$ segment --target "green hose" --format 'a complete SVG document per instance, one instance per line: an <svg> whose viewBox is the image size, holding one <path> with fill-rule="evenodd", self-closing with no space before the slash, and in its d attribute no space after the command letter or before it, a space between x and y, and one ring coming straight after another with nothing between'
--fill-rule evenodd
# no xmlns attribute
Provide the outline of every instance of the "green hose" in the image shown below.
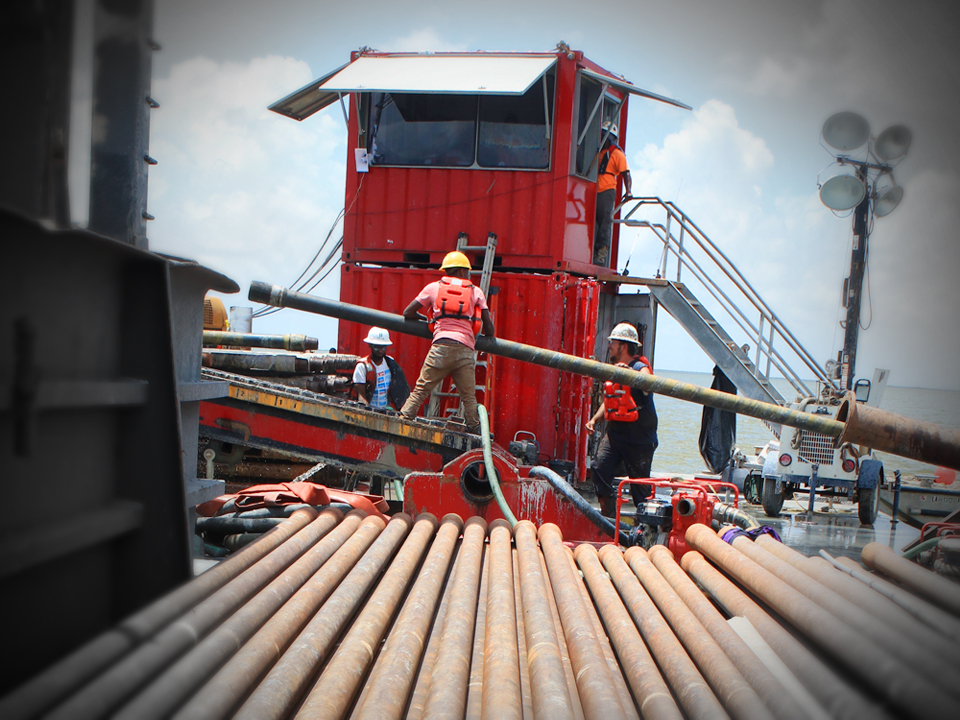
<svg viewBox="0 0 960 720"><path fill-rule="evenodd" d="M901 556L906 559L911 560L915 558L921 553L937 545L939 541L939 537L935 537L925 541L902 553Z"/></svg>
<svg viewBox="0 0 960 720"><path fill-rule="evenodd" d="M393 482L394 491L396 494L399 501L402 502L404 501L404 495L403 486L402 482L398 479L394 479Z"/></svg>
<svg viewBox="0 0 960 720"><path fill-rule="evenodd" d="M490 437L488 416L485 406L478 404L478 408L484 461L489 483L502 513L505 518L513 528L518 521L506 502L499 485L498 477L493 462Z"/></svg>

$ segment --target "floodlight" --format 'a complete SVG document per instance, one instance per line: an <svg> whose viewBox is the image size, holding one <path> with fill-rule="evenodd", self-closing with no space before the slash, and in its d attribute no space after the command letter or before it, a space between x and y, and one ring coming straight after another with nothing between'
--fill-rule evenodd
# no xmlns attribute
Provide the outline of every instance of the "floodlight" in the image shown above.
<svg viewBox="0 0 960 720"><path fill-rule="evenodd" d="M831 146L839 150L847 151L856 149L863 145L868 140L870 132L868 123L863 117L856 113L845 111L833 115L825 122L822 131L823 139Z"/></svg>
<svg viewBox="0 0 960 720"><path fill-rule="evenodd" d="M863 182L854 176L846 175L841 175L832 178L823 184L820 190L820 198L824 205L836 211L844 211L856 207L863 199L866 193Z"/></svg>
<svg viewBox="0 0 960 720"><path fill-rule="evenodd" d="M912 133L905 125L894 125L884 130L875 141L874 148L876 155L881 159L887 161L893 160L905 154L909 148L912 140Z"/></svg>
<svg viewBox="0 0 960 720"><path fill-rule="evenodd" d="M879 196L875 202L874 213L876 217L883 217L891 213L897 207L901 200L904 192L902 187L895 186L888 189Z"/></svg>

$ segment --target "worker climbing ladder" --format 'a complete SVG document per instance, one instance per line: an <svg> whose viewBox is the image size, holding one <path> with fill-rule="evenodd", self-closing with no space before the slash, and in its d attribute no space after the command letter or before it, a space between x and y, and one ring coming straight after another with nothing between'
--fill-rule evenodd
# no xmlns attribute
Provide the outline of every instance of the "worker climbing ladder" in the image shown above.
<svg viewBox="0 0 960 720"><path fill-rule="evenodd" d="M457 250L464 253L484 250L483 269L471 270L471 276L480 275L479 285L493 313L492 299L489 292L497 243L497 235L490 231L485 245L470 245L467 234L461 232L457 239ZM460 411L459 394L456 389L449 375L432 393L425 414L431 417L444 417L461 416ZM493 410L487 401L492 398L493 368L493 358L485 353L476 353L476 387L478 394L478 402L486 406L489 411Z"/></svg>

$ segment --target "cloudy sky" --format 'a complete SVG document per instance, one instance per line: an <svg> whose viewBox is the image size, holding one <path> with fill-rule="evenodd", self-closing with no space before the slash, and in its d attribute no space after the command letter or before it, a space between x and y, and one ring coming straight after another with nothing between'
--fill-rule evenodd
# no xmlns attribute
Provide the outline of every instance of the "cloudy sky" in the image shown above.
<svg viewBox="0 0 960 720"><path fill-rule="evenodd" d="M384 51L552 50L560 39L637 85L687 102L693 113L652 102L631 100L626 152L634 178L634 192L673 200L722 248L815 357L824 362L842 347L840 294L849 263L852 219L829 212L819 201L816 185L836 171L818 136L824 120L840 109L862 113L875 133L896 122L910 126L915 143L894 174L906 195L895 213L876 221L870 240L869 281L857 374L870 377L875 366L892 368L891 385L960 389L960 282L960 163L957 19L948 2L757 0L718 3L707 0L572 2L414 2L372 0L359 4L308 1L156 0L155 37L164 49L155 55L152 94L162 106L152 114L150 154L160 161L150 172L151 249L196 259L238 281L243 294L225 298L227 305L248 305L246 290L253 279L289 285L314 255L342 207L347 152L344 119L337 105L299 123L266 111L268 104L348 61L350 51L365 45ZM667 318L662 319L656 362L661 369L709 371L713 363ZM304 332L320 337L322 347L335 343L335 322L286 310L254 324L256 332ZM650 276L661 253L652 235L622 235L620 269L630 254L631 273ZM338 271L314 292L338 298Z"/></svg>

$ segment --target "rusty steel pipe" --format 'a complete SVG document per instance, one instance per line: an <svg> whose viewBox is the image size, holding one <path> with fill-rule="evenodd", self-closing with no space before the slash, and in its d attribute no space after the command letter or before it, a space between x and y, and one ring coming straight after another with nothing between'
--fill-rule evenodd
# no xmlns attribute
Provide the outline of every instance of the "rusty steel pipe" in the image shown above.
<svg viewBox="0 0 960 720"><path fill-rule="evenodd" d="M620 697L621 705L628 720L640 720L639 711L623 673L620 664L614 651L585 582L579 582L578 584L588 616L594 626L595 634L605 658L613 681ZM566 556L570 567L575 576L583 576L577 564L572 552L567 552Z"/></svg>
<svg viewBox="0 0 960 720"><path fill-rule="evenodd" d="M878 705L869 701L855 689L845 683L824 663L763 610L730 580L706 561L699 552L693 551L684 554L681 560L681 568L715 599L728 615L745 617L802 683L831 716L840 720L856 720L864 718L890 718Z"/></svg>
<svg viewBox="0 0 960 720"><path fill-rule="evenodd" d="M520 584L518 552L514 546L512 550L512 562L514 581L515 615L517 619L518 661L520 676L522 714L523 718L533 718L532 692L530 682L529 666L526 643L523 616L523 602Z"/></svg>
<svg viewBox="0 0 960 720"><path fill-rule="evenodd" d="M213 720L230 716L253 689L256 683L275 662L311 616L377 538L385 525L379 517L365 517L363 512L351 511L338 526L310 551L325 558L320 566L276 613L253 619L244 613L252 627L231 628L235 617L240 620L243 609L210 636L221 636L230 653L210 671L188 665L185 670L195 670L199 676L197 680L185 677L182 682L192 690L197 684L205 683L201 689L188 700L175 716L179 720Z"/></svg>
<svg viewBox="0 0 960 720"><path fill-rule="evenodd" d="M937 606L932 604L900 586L883 578L880 574L868 571L857 561L847 557L832 558L822 549L819 554L827 557L835 567L841 568L852 577L885 596L919 620L929 625L946 636L951 641L960 644L960 619Z"/></svg>
<svg viewBox="0 0 960 720"><path fill-rule="evenodd" d="M257 541L243 548L190 582L164 596L121 622L117 627L102 634L0 700L0 717L15 719L36 717L56 704L176 618L182 615L274 550L317 517L315 511L307 510L293 515L281 525L266 533Z"/></svg>
<svg viewBox="0 0 960 720"><path fill-rule="evenodd" d="M552 617L554 631L556 635L570 699L576 720L585 720L574 673L568 650L556 601L552 586L549 580L549 575L544 557L541 550L539 557L542 575L545 579L545 587Z"/></svg>
<svg viewBox="0 0 960 720"><path fill-rule="evenodd" d="M458 564L451 581L452 585L448 606L441 631L437 633L439 640L435 665L442 668L442 673L432 675L424 706L423 717L428 720L444 720L448 718L461 718L465 712L470 672L470 653L475 627L484 543L487 529L486 521L476 516L468 519L464 525L463 540L458 556Z"/></svg>
<svg viewBox="0 0 960 720"><path fill-rule="evenodd" d="M769 403L754 400L612 365L498 338L481 336L477 337L477 350L483 352L603 380L609 380L643 390L806 430L837 438L844 434L844 441L866 445L875 449L960 470L960 433L944 427L887 413L883 417L866 412L846 433L844 423L832 418L793 410ZM425 323L406 321L403 316L294 292L278 286L253 281L248 294L250 300L278 307L285 307L379 327L428 339L433 337ZM900 430L895 433L883 431L894 417Z"/></svg>
<svg viewBox="0 0 960 720"><path fill-rule="evenodd" d="M611 546L610 550L604 550L601 557L612 583L661 670L665 679L687 716L699 718L730 718L705 680L628 565L629 556L625 556Z"/></svg>
<svg viewBox="0 0 960 720"><path fill-rule="evenodd" d="M149 643L144 643L52 711L48 717L60 720L83 718L98 718L114 710L167 666L194 646L225 618L233 613L318 541L330 529L336 517L318 517L288 540L245 572L236 577L187 613L154 636Z"/></svg>
<svg viewBox="0 0 960 720"><path fill-rule="evenodd" d="M848 392L838 409L834 419L843 423L843 431L837 440L837 444L850 442L877 449L899 448L903 451L892 451L899 455L919 459L927 463L960 469L960 430L942 425L909 418L857 402L854 393Z"/></svg>
<svg viewBox="0 0 960 720"><path fill-rule="evenodd" d="M340 524L340 528L329 533L248 602L199 642L197 646L167 669L113 715L118 720L150 720L168 717L235 654L251 636L281 608L339 549L351 530L360 524L363 514L352 511ZM362 522L370 523L379 518L368 518Z"/></svg>
<svg viewBox="0 0 960 720"><path fill-rule="evenodd" d="M404 713L439 600L464 522L458 515L451 513L444 516L428 554L382 651L384 662L374 670L367 683L367 695L355 716L360 720L399 720Z"/></svg>
<svg viewBox="0 0 960 720"><path fill-rule="evenodd" d="M853 674L880 696L886 698L906 716L918 718L947 717L960 712L960 705L935 685L908 668L875 643L854 630L743 554L724 542L708 527L694 524L686 532L687 543L708 557L766 603L808 638L840 662Z"/></svg>
<svg viewBox="0 0 960 720"><path fill-rule="evenodd" d="M710 635L778 720L808 720L808 716L775 676L770 672L753 651L730 626L715 607L676 562L672 552L664 546L658 545L647 551L650 560L662 576Z"/></svg>
<svg viewBox="0 0 960 720"><path fill-rule="evenodd" d="M541 526L538 535L556 601L584 715L587 720L625 720L626 716L604 654L596 637L595 629L586 609L579 585L580 581L572 569L568 558L569 550L564 546L560 529L551 522Z"/></svg>
<svg viewBox="0 0 960 720"><path fill-rule="evenodd" d="M610 638L643 717L650 720L669 720L683 718L682 714L648 649L600 562L595 549L585 544L577 547L574 555ZM620 552L611 546L601 549L601 555L610 552Z"/></svg>
<svg viewBox="0 0 960 720"><path fill-rule="evenodd" d="M537 542L537 530L535 525L527 520L521 520L514 528L521 593L523 602L523 632L527 650L527 659L531 688L531 698L534 717L561 720L575 720L549 602Z"/></svg>
<svg viewBox="0 0 960 720"><path fill-rule="evenodd" d="M906 559L899 556L889 548L877 542L871 542L865 546L861 552L861 559L865 565L889 577L912 590L926 600L939 606L956 616L960 616L960 585L937 575Z"/></svg>
<svg viewBox="0 0 960 720"><path fill-rule="evenodd" d="M467 706L464 720L480 720L482 713L482 699L484 652L486 629L486 609L488 595L491 551L488 545L485 551L482 565L477 610L473 640L470 680L467 695Z"/></svg>
<svg viewBox="0 0 960 720"><path fill-rule="evenodd" d="M489 572L486 605L481 719L486 720L520 720L522 716L522 701L518 660L517 620L515 606L510 524L504 520L498 518L489 525Z"/></svg>
<svg viewBox="0 0 960 720"><path fill-rule="evenodd" d="M409 515L401 513L392 517L386 527L286 650L234 716L238 720L263 720L285 718L292 712L315 679L320 667L330 655L337 640L373 586L384 572L406 536L413 522Z"/></svg>
<svg viewBox="0 0 960 720"><path fill-rule="evenodd" d="M846 599L757 544L749 538L741 536L733 541L732 546L751 560L854 630L886 651L897 662L903 666L903 676L908 677L915 673L919 681L924 683L928 681L939 686L941 691L949 695L960 691L960 674L931 655L911 638L893 627L880 625L873 616L867 614L864 609L850 604Z"/></svg>
<svg viewBox="0 0 960 720"><path fill-rule="evenodd" d="M453 579L457 576L463 557L464 540L460 540L451 571L451 578L445 585L439 604L433 629L422 659L404 720L422 720L433 674L433 670L436 665L440 647L442 633L439 629L444 628L452 590L456 584ZM473 626L472 621L465 649L467 673L469 679L470 651L472 640ZM477 584L479 587L480 571L479 566L482 560L482 551L486 530L486 525L484 520L484 528L480 541L477 575ZM465 706L468 682L464 681ZM475 602L471 612L475 616L477 607ZM464 707L461 707L459 717L463 716ZM445 674L438 671L438 678ZM467 521L479 518L475 516Z"/></svg>
<svg viewBox="0 0 960 720"><path fill-rule="evenodd" d="M251 347L279 349L290 351L304 352L319 349L319 339L297 334L273 335L265 335L204 330L202 342L204 347L228 346L235 347Z"/></svg>
<svg viewBox="0 0 960 720"><path fill-rule="evenodd" d="M889 627L909 638L925 650L929 657L938 656L945 667L960 667L960 649L936 631L884 596L837 569L821 557L807 557L766 535L761 535L755 542L760 547L796 568L808 576L839 595L875 624ZM960 691L960 677L953 686Z"/></svg>
<svg viewBox="0 0 960 720"><path fill-rule="evenodd" d="M346 636L306 698L296 717L339 719L345 716L372 661L376 650L387 631L390 622L437 528L436 520L431 514L418 519L390 566Z"/></svg>
<svg viewBox="0 0 960 720"><path fill-rule="evenodd" d="M773 720L773 715L737 668L730 661L716 642L652 563L646 551L635 546L626 553L625 559L680 641L731 716L738 720Z"/></svg>

